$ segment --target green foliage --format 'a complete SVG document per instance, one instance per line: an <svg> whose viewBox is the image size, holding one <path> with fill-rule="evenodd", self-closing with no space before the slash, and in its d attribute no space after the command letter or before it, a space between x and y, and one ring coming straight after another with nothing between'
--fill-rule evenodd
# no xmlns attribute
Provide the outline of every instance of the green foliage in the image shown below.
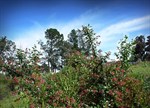
<svg viewBox="0 0 150 108"><path fill-rule="evenodd" d="M14 77L12 78L16 77L20 77L19 76L23 77L25 75L29 75L34 72L40 71L40 69L38 70L37 68L39 67L38 63L40 62L39 59L41 58L39 58L41 54L36 48L36 46L32 47L32 50L28 49L25 50L25 51L21 49L17 49L16 59L14 60L9 60L8 63L4 64L3 67L3 73L4 71L6 75L9 76Z"/></svg>
<svg viewBox="0 0 150 108"><path fill-rule="evenodd" d="M146 108L149 104L149 76L148 78L149 72L144 74L140 71L142 75L141 76L136 76L138 72L134 70L134 66L129 69L129 60L132 50L132 46L131 42L127 42L127 36L120 42L119 53L115 55L117 55L119 61L113 62L107 62L107 58L111 55L107 52L106 55L101 56L97 56L96 47L93 29L90 28L90 26L83 26L81 30L77 32L81 34L79 38L80 43L78 48L82 50L77 51L75 50L70 51L69 43L63 41L63 36L55 29L48 29L45 34L46 35L47 43L40 43L45 53L47 53L47 59L51 66L52 70L55 69L52 62L56 62L51 60L61 56L66 59L64 68L57 73L44 73L43 67L39 65L41 53L37 49L35 45L31 50L27 49L25 50L18 49L16 55L15 54L16 60L11 60L4 65L2 65L2 69L6 74L11 82L13 89L14 96L0 102L10 102L9 106L7 104L6 106L2 104L1 107L10 107L18 108L22 107L33 108L58 108L62 107L71 108L81 108L85 107L98 108L125 108L130 107L135 108L142 107ZM140 67L144 66L145 69L149 70L148 63L146 63ZM77 42L74 41L75 44L71 44L75 47ZM0 81L4 84L4 78ZM133 69L133 73L130 73L131 69ZM76 35L74 30L74 33L71 35ZM62 46L59 44L62 42ZM0 89L1 90L3 93L3 89ZM63 47L66 45L68 47ZM2 86L5 90L6 88Z"/></svg>
<svg viewBox="0 0 150 108"><path fill-rule="evenodd" d="M124 39L122 39L119 43L120 46L118 48L119 52L114 54L117 56L117 60L118 58L121 62L121 68L125 69L126 71L128 69L130 64L129 65L130 59L130 58L133 52L132 48L133 44L132 42L128 42L128 37L126 36L125 35Z"/></svg>
<svg viewBox="0 0 150 108"><path fill-rule="evenodd" d="M69 39L67 40L71 43L73 50L79 50L79 46L78 48L79 44L78 46L79 42L78 44L78 38L77 31L73 29L69 35L68 36Z"/></svg>
<svg viewBox="0 0 150 108"><path fill-rule="evenodd" d="M96 40L99 36L96 37L94 31L90 25L86 25L88 26L82 26L82 29L75 30L73 29L69 35L68 38L69 36L69 42L71 43L72 47L73 50L82 52L83 53L84 53L89 56L92 55L96 56L96 44L97 46L99 42L96 42Z"/></svg>
<svg viewBox="0 0 150 108"><path fill-rule="evenodd" d="M14 58L14 53L16 49L16 46L14 42L10 40L7 39L6 36L5 37L1 37L0 40L0 71L1 71L4 64L8 62L10 61L8 60L13 60Z"/></svg>
<svg viewBox="0 0 150 108"><path fill-rule="evenodd" d="M15 43L10 40L8 40L6 36L5 37L1 37L0 40L0 55L3 59L11 56L12 53L13 55L13 51L14 52L16 47Z"/></svg>

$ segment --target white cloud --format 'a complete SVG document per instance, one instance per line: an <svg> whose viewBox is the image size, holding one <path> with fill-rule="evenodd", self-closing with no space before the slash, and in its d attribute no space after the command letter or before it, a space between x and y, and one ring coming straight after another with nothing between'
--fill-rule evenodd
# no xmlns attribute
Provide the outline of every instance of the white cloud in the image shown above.
<svg viewBox="0 0 150 108"><path fill-rule="evenodd" d="M97 34L101 36L99 39L99 41L103 41L102 42L100 46L101 49L105 52L109 51L108 50L108 48L110 52L111 50L111 55L112 53L111 57L109 57L114 59L116 57L113 54L117 51L116 46L117 48L117 44L121 38L121 36L123 36L131 33L135 31L141 30L147 28L149 28L150 30L150 15L149 15L147 16L146 16L134 19L127 21L125 21L113 24L99 31ZM113 49L112 47L113 45ZM106 48L107 50L105 50Z"/></svg>
<svg viewBox="0 0 150 108"><path fill-rule="evenodd" d="M66 40L68 35L71 31L72 29L76 29L81 28L82 25L86 25L93 20L94 20L95 17L97 17L97 14L91 10L88 11L79 17L76 18L70 21L65 23L64 22L60 22L58 25L58 22L54 23L50 23L49 25L41 25L39 22L31 20L29 21L33 23L33 27L27 31L20 33L19 32L17 36L14 36L17 38L13 40L16 44L18 48L23 48L21 49L30 48L36 44L37 46L37 41L41 39L41 40L45 40L45 35L44 33L46 29L50 28L54 28L58 29L58 31L64 35L64 39Z"/></svg>
<svg viewBox="0 0 150 108"><path fill-rule="evenodd" d="M146 28L150 28L150 15L142 17L127 21L120 22L115 24L113 24L108 27L104 28L104 29L99 31L98 34L102 35L101 36L102 42L108 42L114 39L115 38L117 38L116 35L125 34L129 34L127 33L139 30Z"/></svg>
<svg viewBox="0 0 150 108"><path fill-rule="evenodd" d="M17 48L25 49L26 48L30 48L34 46L35 45L37 45L38 41L43 38L44 38L44 33L42 28L37 28L39 27L32 29L22 33L18 34L17 38L13 40L16 44Z"/></svg>

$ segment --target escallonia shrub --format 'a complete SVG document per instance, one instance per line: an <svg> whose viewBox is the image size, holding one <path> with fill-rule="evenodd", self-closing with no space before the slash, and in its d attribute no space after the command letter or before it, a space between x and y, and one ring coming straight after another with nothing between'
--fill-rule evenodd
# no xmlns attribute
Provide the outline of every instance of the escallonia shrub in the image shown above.
<svg viewBox="0 0 150 108"><path fill-rule="evenodd" d="M40 58L41 54L36 48L36 46L32 47L32 49L25 49L27 50L17 49L17 51L14 59L7 60L9 61L3 65L4 71L6 75L6 76L13 77L19 77L28 76L32 74L32 72L39 72L41 69L38 64L40 63Z"/></svg>
<svg viewBox="0 0 150 108"><path fill-rule="evenodd" d="M30 100L29 103L30 107L43 107L41 108L50 107L76 107L81 106L79 101L77 91L80 89L78 88L79 82L79 77L83 77L81 73L76 70L75 68L67 67L62 70L62 72L51 74L47 76L43 74L39 70L40 66L35 68L36 65L34 65L29 68L33 72L30 74L26 74L22 77L17 77L20 78L18 90L19 94L24 94L24 97L19 98L26 98L26 97ZM80 71L84 73L84 72L88 71L83 67ZM26 69L28 69L27 67Z"/></svg>
<svg viewBox="0 0 150 108"><path fill-rule="evenodd" d="M144 99L145 94L138 95L138 92L143 90L140 85L142 84L138 80L127 77L128 69L128 62L126 62L127 57L125 57L117 62L107 62L107 58L111 55L108 53L104 56L87 56L81 52L77 51L71 54L67 60L66 65L59 73L56 73L47 75L43 74L39 66L38 67L40 53L35 50L27 53L21 51L19 58L18 65L14 65L11 63L4 69L11 72L8 74L13 75L14 83L18 85L17 92L21 95L19 99L26 98L29 100L28 103L30 108L38 108L36 107L44 108L48 107L57 108L65 107L66 108L78 108L89 107L112 108L127 108L134 107L142 105L142 107L147 105L147 100ZM127 53L129 54L128 50L123 51L125 48L121 51L125 52L119 54L118 57L121 55L122 56ZM26 67L22 67L24 63ZM13 69L13 71L8 69Z"/></svg>
<svg viewBox="0 0 150 108"><path fill-rule="evenodd" d="M136 81L136 79L128 78L127 75L128 71L129 72L128 68L129 68L129 56L131 52L130 48L133 46L129 43L127 43L127 37L125 37L125 39L121 42L121 46L119 50L120 51L119 54L117 54L119 61L114 63L113 62L111 63L105 62L108 60L106 60L108 56L97 57L93 58L89 63L88 60L86 65L85 63L85 67L87 68L89 67L90 72L89 77L85 82L85 83L80 86L80 98L83 103L89 106L96 107L101 107L101 108L106 107L115 108L113 107L120 108L135 107L140 107L140 105L147 105L142 102L143 101L145 100L139 100L138 94L135 92L137 91L143 90L139 88L140 84L138 83L135 84L134 81ZM133 86L128 87L128 85L135 85L132 87ZM130 99L127 99L127 97L130 97ZM133 97L129 95L134 95ZM144 97L141 94L142 98ZM136 89L133 88L135 87Z"/></svg>
<svg viewBox="0 0 150 108"><path fill-rule="evenodd" d="M123 107L125 108L131 105L131 100L135 99L131 96L132 92L135 93L135 91L132 91L132 85L131 88L126 84L133 84L134 80L130 82L126 82L130 80L126 78L126 71L120 68L118 64L116 65L109 63L111 64L105 64L104 67L103 72L99 71L100 72L96 72L96 70L92 72L90 71L87 75L88 78L82 77L80 77L83 73L89 70L82 70L82 68L78 69L83 72L76 72L78 71L72 67L68 68L61 73L55 74L48 76L48 78L43 80L44 77L36 73L33 73L30 80L25 82L25 84L23 84L24 89L24 93L27 93L27 96L29 96L31 105L37 107L68 107L72 108L77 107L86 107L90 106L103 107ZM128 97L130 98L130 102L125 102L127 98L129 101ZM45 87L45 89L42 88ZM124 94L127 93L129 94Z"/></svg>
<svg viewBox="0 0 150 108"><path fill-rule="evenodd" d="M93 68L93 70L89 75L89 79L87 80L85 85L82 85L80 89L81 89L80 95L82 102L89 106L109 107L121 106L119 105L122 103L123 97L123 89L125 84L127 83L122 80L125 78L125 70L118 68L120 67L113 66L116 64L102 64L98 66L96 64L92 64Z"/></svg>

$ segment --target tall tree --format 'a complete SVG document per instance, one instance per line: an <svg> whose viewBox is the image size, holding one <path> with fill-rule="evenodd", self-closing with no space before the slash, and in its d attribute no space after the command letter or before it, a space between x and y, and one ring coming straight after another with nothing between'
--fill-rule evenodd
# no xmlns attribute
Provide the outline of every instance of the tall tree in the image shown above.
<svg viewBox="0 0 150 108"><path fill-rule="evenodd" d="M144 53L145 44L146 46L145 41L145 37L142 35L138 36L137 36L135 40L135 44L136 44L134 53L135 55L135 61L137 61L139 59L143 60L143 56L145 52Z"/></svg>
<svg viewBox="0 0 150 108"><path fill-rule="evenodd" d="M90 25L86 26L83 26L82 29L83 35L85 39L85 50L88 55L89 55L93 54L91 55L96 56L96 39L94 31L91 27Z"/></svg>
<svg viewBox="0 0 150 108"><path fill-rule="evenodd" d="M70 43L67 41L63 41L60 47L61 53L60 52L61 58L61 63L59 67L60 68L61 68L65 65L66 61L66 60L68 56L72 51L73 50L75 50L71 48L73 48L71 43Z"/></svg>
<svg viewBox="0 0 150 108"><path fill-rule="evenodd" d="M46 59L48 63L49 69L50 70L51 68L51 71L55 71L57 69L59 64L60 64L60 51L61 53L60 47L62 43L64 38L63 39L63 34L60 34L58 30L53 28L49 28L51 29L47 29L45 33L46 43L45 43L41 41L38 43L41 45L41 49L43 49L46 55Z"/></svg>
<svg viewBox="0 0 150 108"><path fill-rule="evenodd" d="M147 40L145 48L145 53L143 59L144 60L150 61L150 36L147 36Z"/></svg>
<svg viewBox="0 0 150 108"><path fill-rule="evenodd" d="M77 50L83 52L88 55L92 55L96 56L96 51L95 53L96 47L96 41L95 34L91 26L89 25L87 26L82 26L82 29L75 30L73 29L69 35L68 38L69 36L69 43L71 43L72 47L72 49Z"/></svg>
<svg viewBox="0 0 150 108"><path fill-rule="evenodd" d="M16 46L14 42L10 40L8 40L6 36L2 37L0 39L0 58L3 62L7 62L8 59L12 59L13 56L16 49Z"/></svg>
<svg viewBox="0 0 150 108"><path fill-rule="evenodd" d="M68 40L71 45L72 45L72 49L75 50L79 50L78 43L78 37L77 32L74 28L68 36L69 39Z"/></svg>

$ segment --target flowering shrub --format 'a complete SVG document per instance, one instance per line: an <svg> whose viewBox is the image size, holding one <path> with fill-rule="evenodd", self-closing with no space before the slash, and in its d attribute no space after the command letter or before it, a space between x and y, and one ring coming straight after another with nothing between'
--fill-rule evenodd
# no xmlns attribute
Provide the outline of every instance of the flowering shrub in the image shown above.
<svg viewBox="0 0 150 108"><path fill-rule="evenodd" d="M99 58L95 59L95 64L92 64L93 69L91 73L90 71L88 82L87 80L86 85L82 85L81 90L80 96L82 101L90 106L109 107L120 106L122 102L123 90L125 84L127 83L122 80L125 78L125 70L121 69L113 64L109 63L111 64L106 63L104 66L101 60L96 60ZM98 64L100 65L97 65Z"/></svg>
<svg viewBox="0 0 150 108"><path fill-rule="evenodd" d="M34 46L32 50L22 51L24 50L18 50L16 57L18 59L15 61L11 61L4 65L2 68L13 81L12 82L16 91L20 97L14 101L18 101L24 99L27 107L34 108L45 108L50 107L55 108L80 108L84 107L117 108L144 107L148 106L148 95L144 91L142 87L142 82L136 79L127 76L129 66L128 63L128 55L130 55L130 51L125 48L129 48L130 45L126 44L126 40L121 45L119 54L116 54L120 61L114 62L107 62L107 58L111 55L108 53L104 56L93 55L87 56L78 51L71 53L66 62L66 66L58 73L48 74L44 74L40 66L39 67L40 59L40 52L38 52Z"/></svg>

